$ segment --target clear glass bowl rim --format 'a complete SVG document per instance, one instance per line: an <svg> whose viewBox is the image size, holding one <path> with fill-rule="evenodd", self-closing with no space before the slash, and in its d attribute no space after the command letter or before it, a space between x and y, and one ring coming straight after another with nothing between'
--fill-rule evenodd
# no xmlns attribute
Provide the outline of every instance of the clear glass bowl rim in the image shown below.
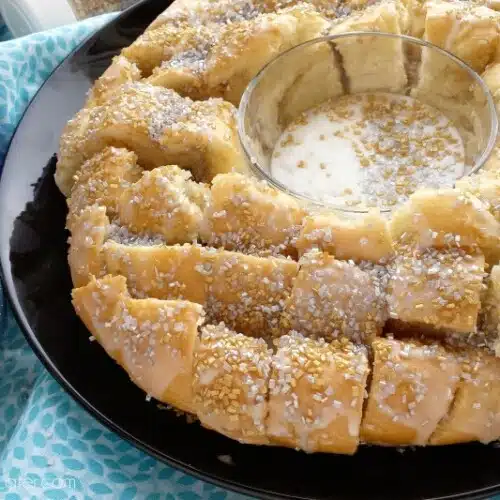
<svg viewBox="0 0 500 500"><path fill-rule="evenodd" d="M341 38L376 37L395 38L411 44L416 44L437 51L452 60L459 66L467 71L480 87L486 99L489 116L492 125L490 129L486 146L472 169L463 177L473 175L482 168L490 156L495 146L499 128L499 122L494 101L490 91L483 79L465 62L450 52L427 41L407 35L369 31L355 31L347 33L328 35L312 39L297 45L279 54L266 64L248 84L241 99L237 114L237 122L239 139L245 154L253 172L263 180L267 181L273 187L307 203L345 212L367 213L370 209L366 208L347 207L318 201L313 198L290 189L267 173L254 159L255 157L252 153L252 149L244 129L246 111L254 90L269 69L281 59L285 57L290 53L318 43L334 41ZM380 209L381 212L390 212L392 209Z"/></svg>

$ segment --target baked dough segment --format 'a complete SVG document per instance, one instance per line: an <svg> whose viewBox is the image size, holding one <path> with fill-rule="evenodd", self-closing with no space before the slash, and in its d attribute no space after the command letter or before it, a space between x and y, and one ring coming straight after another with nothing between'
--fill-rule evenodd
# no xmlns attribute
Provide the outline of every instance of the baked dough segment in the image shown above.
<svg viewBox="0 0 500 500"><path fill-rule="evenodd" d="M118 209L118 217L121 223L134 233L159 234L164 238L166 244L172 244L189 242L197 240L204 220L204 211L209 199L210 192L208 186L191 181L191 173L174 165L155 168L150 171L144 172L139 180L125 189L120 197Z"/></svg>
<svg viewBox="0 0 500 500"><path fill-rule="evenodd" d="M383 338L378 338L373 342L374 360L371 386L361 428L361 440L368 443L398 446L413 445L425 445L441 420L447 414L460 378L460 365L455 356L437 344L426 345L411 341L400 341Z"/></svg>
<svg viewBox="0 0 500 500"><path fill-rule="evenodd" d="M349 38L335 40L335 45L342 57L346 74L349 80L349 85L351 93L379 90L392 92L401 90L407 85L407 78L405 68L405 59L402 41L391 38L373 37L349 39ZM330 34L340 34L355 31L373 31L400 34L406 22L407 12L402 6L392 2L387 2L374 5L335 24L330 30ZM363 58L359 57L360 51L363 53Z"/></svg>
<svg viewBox="0 0 500 500"><path fill-rule="evenodd" d="M91 332L115 358L127 372L134 383L158 401L170 404L184 411L194 413L192 388L193 372L193 354L198 338L198 328L203 321L203 309L200 305L185 301L165 301L154 299L132 299L123 289L126 285L124 277L108 277L101 281L93 281L88 286L73 291L73 301L78 312L86 319ZM103 323L101 308L104 303L106 319Z"/></svg>
<svg viewBox="0 0 500 500"><path fill-rule="evenodd" d="M244 336L228 329L223 324L202 326L200 343L195 353L193 385L194 399L197 415L203 425L243 443L258 444L268 444L264 422L268 412L267 394L272 352L268 347L264 340Z"/></svg>
<svg viewBox="0 0 500 500"><path fill-rule="evenodd" d="M103 253L108 272L114 275L122 275L126 277L129 289L133 296L141 298L149 297L161 299L184 299L204 305L207 301L205 277L212 267L206 264L205 254L215 252L199 246L190 244L169 246L124 245L108 239L104 246Z"/></svg>
<svg viewBox="0 0 500 500"><path fill-rule="evenodd" d="M217 42L220 34L220 28L201 26L183 26L175 28L165 26L156 31L164 30L171 32L180 31L180 40L159 56L163 58L158 61L147 81L152 84L174 89L182 95L188 96L194 99L203 99L207 97L219 97L223 95L222 88L208 88L205 77L206 64L209 53ZM148 36L148 30L143 36Z"/></svg>
<svg viewBox="0 0 500 500"><path fill-rule="evenodd" d="M74 288L72 292L72 302L77 314L94 337L105 350L111 358L120 363L122 358L121 347L121 341L118 330L114 327L114 323L119 315L120 308L119 303L127 294L127 283L125 278L121 276L114 277L107 275L101 279L91 278L90 282L83 286L78 288Z"/></svg>
<svg viewBox="0 0 500 500"><path fill-rule="evenodd" d="M368 272L361 269L352 262L340 261L326 253L311 251L303 256L299 261L300 269L297 277L294 282L291 294L285 304L283 315L281 320L283 333L294 330L316 338L323 337L328 340L345 337L356 343L368 342L381 333L386 317L385 291L376 271Z"/></svg>
<svg viewBox="0 0 500 500"><path fill-rule="evenodd" d="M106 267L102 254L102 249L110 228L109 220L106 214L106 208L93 205L82 210L81 214L74 218L71 229L71 235L69 241L68 261L74 287L80 287L87 284L92 276L99 277L104 276Z"/></svg>
<svg viewBox="0 0 500 500"><path fill-rule="evenodd" d="M457 189L480 200L484 206L494 217L500 224L500 172L481 170L478 174L458 179L455 185Z"/></svg>
<svg viewBox="0 0 500 500"><path fill-rule="evenodd" d="M183 411L194 413L192 386L193 353L198 339L198 327L203 321L203 310L201 305L184 301L163 301L156 299L127 299L122 313L122 317L117 326L123 335L122 364L134 382L147 393L159 401L170 404Z"/></svg>
<svg viewBox="0 0 500 500"><path fill-rule="evenodd" d="M482 170L489 173L491 172L495 174L500 174L500 140L497 138L496 144L490 156L484 165Z"/></svg>
<svg viewBox="0 0 500 500"><path fill-rule="evenodd" d="M480 332L484 335L486 343L495 353L500 358L500 265L494 265L486 281L487 288L482 299L482 307L480 313L479 326Z"/></svg>
<svg viewBox="0 0 500 500"><path fill-rule="evenodd" d="M393 245L387 221L377 212L372 211L366 215L358 218L348 219L343 219L334 214L323 214L311 215L305 219L297 244L299 255L303 255L310 250L316 248L329 253L340 259L359 261L367 261L375 263L385 262L394 254Z"/></svg>
<svg viewBox="0 0 500 500"><path fill-rule="evenodd" d="M497 48L499 35L498 24L500 18L498 14L484 6L472 5L468 2L443 2L428 2L426 15L424 39L438 46L451 52L471 66L474 70L480 73L484 71L487 65L493 58ZM445 56L424 48L422 55L422 62L420 70L420 79L414 96L434 100L436 95L447 97L454 97L468 92L471 81L466 71L458 67Z"/></svg>
<svg viewBox="0 0 500 500"><path fill-rule="evenodd" d="M393 240L397 243L401 240L412 240L421 248L431 247L438 248L446 247L457 244L462 247L471 248L479 247L485 256L486 260L489 264L496 264L500 259L500 224L478 199L457 189L442 189L438 190L422 189L411 195L408 201L393 212L390 224L390 229Z"/></svg>
<svg viewBox="0 0 500 500"><path fill-rule="evenodd" d="M137 82L121 86L104 105L82 110L69 122L61 137L59 161L56 172L56 181L63 193L68 194L73 183L73 176L84 161L107 146L125 147L136 152L141 165L150 168L171 164L176 164L191 170L197 180L210 180L218 173L245 170L246 164L237 138L234 108L230 104L219 99L211 99L196 102L182 97L172 90Z"/></svg>
<svg viewBox="0 0 500 500"><path fill-rule="evenodd" d="M104 119L104 106L97 106L92 108L83 108L70 120L67 123L60 138L59 152L57 165L55 175L55 181L59 189L65 196L69 196L74 182L74 177L77 172L82 166L86 160L90 159L93 155L104 149L107 145L103 140L91 131L96 129Z"/></svg>
<svg viewBox="0 0 500 500"><path fill-rule="evenodd" d="M293 198L270 187L263 181L258 181L254 178L235 173L218 175L212 180L211 195L211 201L205 212L205 216L207 225L202 238L207 245L254 254L273 254L296 255L295 244L306 210Z"/></svg>
<svg viewBox="0 0 500 500"><path fill-rule="evenodd" d="M302 113L344 93L341 70L337 61L331 43L325 42L312 44L295 52L289 52L280 65L276 65L274 69L278 76L276 80L288 84L283 92L279 105L279 116L281 125L285 127L298 118ZM284 77L289 75L293 78L293 82L285 82Z"/></svg>
<svg viewBox="0 0 500 500"><path fill-rule="evenodd" d="M441 445L477 441L487 443L496 440L500 437L500 359L481 351L474 351L470 350L463 355L461 376L453 403L447 415L440 423L430 440L430 444Z"/></svg>
<svg viewBox="0 0 500 500"><path fill-rule="evenodd" d="M269 385L269 415L267 419L267 433L272 443L303 450L307 452L323 452L353 454L358 446L363 403L369 368L366 348L347 342L339 342L327 343L322 339L318 341L306 338L295 332L280 338L277 344L277 351L272 360L272 370Z"/></svg>
<svg viewBox="0 0 500 500"><path fill-rule="evenodd" d="M271 257L266 258L225 251L218 251L208 256L212 262L206 264L208 282L206 311L208 322L213 323L223 322L229 327L238 332L252 336L268 338L279 333L280 329L280 318L287 298L291 292L294 279L298 273L299 267L298 263L290 259Z"/></svg>
<svg viewBox="0 0 500 500"><path fill-rule="evenodd" d="M179 55L189 51L194 55L199 51L205 53L216 40L213 28L201 25L190 25L186 23L178 24L165 24L155 29L148 29L129 46L123 49L122 55L137 65L146 77L150 76L154 70L169 60L178 58Z"/></svg>
<svg viewBox="0 0 500 500"><path fill-rule="evenodd" d="M139 179L142 171L137 164L137 155L125 149L109 147L92 157L82 165L81 169L75 174L74 182L70 196L67 200L69 211L67 227L71 230L71 221L87 207L96 204L106 208L106 213L111 217L116 216L120 197L125 188L131 183Z"/></svg>
<svg viewBox="0 0 500 500"><path fill-rule="evenodd" d="M272 14L263 14L251 20L229 25L223 30L218 41L209 53L206 62L206 81L209 89L224 88L223 97L237 106L246 87L263 66L280 53L301 43L319 36L325 31L329 23L311 7L303 4L288 9L284 9Z"/></svg>
<svg viewBox="0 0 500 500"><path fill-rule="evenodd" d="M500 20L499 14L484 6L458 2L431 2L427 3L427 12L424 39L451 52L469 65L477 72L482 73L488 64L493 59L497 49L499 38L498 24Z"/></svg>
<svg viewBox="0 0 500 500"><path fill-rule="evenodd" d="M500 62L496 62L489 65L481 76L484 82L488 87L496 104L497 112L500 112Z"/></svg>
<svg viewBox="0 0 500 500"><path fill-rule="evenodd" d="M90 91L86 102L85 107L92 107L102 105L109 99L118 88L127 83L132 82L139 81L142 76L141 72L135 63L120 55L114 57L111 64L102 75L94 84Z"/></svg>
<svg viewBox="0 0 500 500"><path fill-rule="evenodd" d="M422 38L425 30L425 21L428 1L424 0L400 0L400 2L408 12L408 16L407 23L405 27L407 29L402 29L403 33L404 33L417 38Z"/></svg>
<svg viewBox="0 0 500 500"><path fill-rule="evenodd" d="M153 30L148 30L129 47L124 49L123 53L137 63L148 77L146 81L151 84L173 89L182 95L197 99L222 96L222 89L208 88L205 81L206 61L209 53L220 37L220 27L184 23L174 25L166 24Z"/></svg>
<svg viewBox="0 0 500 500"><path fill-rule="evenodd" d="M484 256L478 252L471 254L460 248L437 249L433 248L420 249L401 246L389 270L388 299L390 318L417 328L425 327L436 333L442 333L449 331L466 334L476 331L476 324L481 304L480 297L483 290L484 266Z"/></svg>

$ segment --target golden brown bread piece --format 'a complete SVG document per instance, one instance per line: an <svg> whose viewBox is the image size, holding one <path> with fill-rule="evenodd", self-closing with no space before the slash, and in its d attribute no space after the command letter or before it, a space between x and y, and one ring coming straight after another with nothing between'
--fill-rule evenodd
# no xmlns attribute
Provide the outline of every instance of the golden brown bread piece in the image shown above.
<svg viewBox="0 0 500 500"><path fill-rule="evenodd" d="M462 192L475 197L480 200L483 205L495 218L500 223L500 172L483 169L475 175L467 176L457 180L455 187Z"/></svg>
<svg viewBox="0 0 500 500"><path fill-rule="evenodd" d="M495 146L490 156L484 165L483 168L484 171L491 172L496 174L500 173L500 140L497 139Z"/></svg>
<svg viewBox="0 0 500 500"><path fill-rule="evenodd" d="M376 444L401 446L410 445L425 445L439 423L448 411L460 377L460 365L455 356L449 353L441 346L437 344L426 345L411 341L402 341L380 338L373 341L374 361L370 390L361 428L361 438L364 442Z"/></svg>
<svg viewBox="0 0 500 500"><path fill-rule="evenodd" d="M139 81L142 76L141 72L135 63L120 55L113 58L112 63L102 75L94 84L90 92L85 105L86 108L102 105L124 84L131 82Z"/></svg>
<svg viewBox="0 0 500 500"><path fill-rule="evenodd" d="M482 297L482 303L479 320L479 340L484 343L500 358L500 265L494 265L490 273L485 281L486 289Z"/></svg>
<svg viewBox="0 0 500 500"><path fill-rule="evenodd" d="M461 375L452 405L448 413L439 424L437 428L430 438L430 444L439 445L475 441L486 443L496 440L500 437L500 359L478 350L470 350L461 354Z"/></svg>
<svg viewBox="0 0 500 500"><path fill-rule="evenodd" d="M152 73L146 80L151 84L174 89L182 95L188 96L194 99L203 99L207 97L223 97L223 86L210 88L206 80L206 69L209 53L217 42L220 35L220 30L209 26L185 25L174 27L167 25L153 31L146 31L143 37L149 38L149 45L153 45L156 51L160 50L157 63L151 61L149 47L145 47L145 56ZM159 38L158 43L153 35Z"/></svg>
<svg viewBox="0 0 500 500"><path fill-rule="evenodd" d="M59 159L55 176L57 184L64 194L68 194L73 184L73 176L85 161L108 146L126 147L136 153L142 166L150 168L171 164L175 164L190 169L197 180L209 181L219 173L245 170L246 166L237 137L234 108L230 104L219 99L212 99L196 102L180 96L171 90L136 82L121 86L104 105L82 110L68 123L61 138Z"/></svg>
<svg viewBox="0 0 500 500"><path fill-rule="evenodd" d="M352 454L356 451L359 441L359 433L365 389L369 370L366 348L349 343L318 341L306 338L295 332L280 338L277 344L277 351L272 360L272 371L269 383L269 414L266 425L268 435L272 443L304 450L308 452L322 452Z"/></svg>
<svg viewBox="0 0 500 500"><path fill-rule="evenodd" d="M238 334L220 324L204 326L201 330L201 340L195 353L193 385L194 399L197 415L203 425L241 442L255 444L269 444L264 423L268 412L267 394L272 352L264 341Z"/></svg>
<svg viewBox="0 0 500 500"><path fill-rule="evenodd" d="M108 277L101 280L92 280L87 286L73 290L73 304L89 330L114 359L118 361L130 376L133 381L150 396L188 412L194 413L192 385L193 373L193 353L197 342L198 328L203 320L203 310L200 305L185 301L165 301L154 299L132 299L126 291L126 280L122 277Z"/></svg>
<svg viewBox="0 0 500 500"><path fill-rule="evenodd" d="M138 181L126 187L121 194L118 206L118 216L120 223L124 225L131 231L137 233L161 235L166 244L172 244L188 242L197 240L204 223L204 211L209 201L210 193L208 186L191 181L191 173L174 165L156 168L143 174Z"/></svg>
<svg viewBox="0 0 500 500"><path fill-rule="evenodd" d="M500 259L500 224L478 199L457 189L443 189L437 190L423 189L414 193L406 203L395 210L392 214L390 225L390 229L393 240L397 242L402 239L406 241L411 240L421 248L433 247L440 248L457 244L466 248L480 248L489 264L496 264Z"/></svg>
<svg viewBox="0 0 500 500"><path fill-rule="evenodd" d="M68 261L71 273L73 285L79 287L86 285L92 276L99 277L105 275L105 263L102 254L102 249L110 228L109 220L106 214L106 208L93 205L82 210L80 214L74 218L71 227L71 236L68 240L70 244L68 255Z"/></svg>
<svg viewBox="0 0 500 500"><path fill-rule="evenodd" d="M385 289L376 269L365 271L355 265L352 261L348 262L337 260L331 255L317 251L310 251L299 260L300 270L294 282L290 296L285 304L282 319L282 334L293 329L306 335L329 340L344 337L355 343L368 342L381 333L386 317Z"/></svg>
<svg viewBox="0 0 500 500"><path fill-rule="evenodd" d="M466 334L475 331L479 311L481 306L480 297L483 290L484 266L484 256L479 253L470 254L460 248L439 249L429 248L421 250L410 247L401 247L390 267L389 273L388 296L389 314L390 318L417 327L428 328L436 333L451 331Z"/></svg>
<svg viewBox="0 0 500 500"><path fill-rule="evenodd" d="M306 210L293 198L270 187L264 181L259 181L254 178L235 173L218 175L213 180L211 190L211 200L205 212L206 226L202 239L207 245L259 255L273 254L296 255L295 244Z"/></svg>
<svg viewBox="0 0 500 500"><path fill-rule="evenodd" d="M128 245L109 240L104 246L103 253L108 272L114 275L122 275L126 277L129 289L133 296L141 298L150 297L162 299L181 299L195 302L204 305L207 301L205 281L205 254L211 251L199 246L189 244L168 246L162 245Z"/></svg>
<svg viewBox="0 0 500 500"><path fill-rule="evenodd" d="M113 217L117 216L120 197L125 189L132 183L138 180L141 176L142 171L137 164L137 155L125 149L109 147L92 157L82 165L81 169L75 174L73 187L67 200L69 212L67 224L68 229L72 230L72 222L86 207L96 204L105 208L108 216Z"/></svg>
<svg viewBox="0 0 500 500"><path fill-rule="evenodd" d="M72 291L72 296L73 304L77 313L89 331L110 356L117 362L121 362L122 358L121 345L118 332L115 324L117 316L119 312L119 303L127 294L127 283L125 278L121 276L114 277L106 276L98 280L93 278L84 286L76 288Z"/></svg>
<svg viewBox="0 0 500 500"><path fill-rule="evenodd" d="M325 42L321 43L315 43L295 51L288 52L286 58L282 60L280 64L276 64L273 69L277 76L273 84L278 88L277 81L284 86L278 93L279 123L285 127L295 120L299 118L302 113L319 105L328 100L343 94L343 89L341 68L330 43ZM289 77L291 82L284 79ZM271 85L271 76L268 81Z"/></svg>
<svg viewBox="0 0 500 500"><path fill-rule="evenodd" d="M339 39L335 40L335 45L343 59L343 65L349 81L350 91L354 93L377 90L393 92L402 90L407 82L406 72L404 67L405 61L402 41L392 38L377 38L365 36L361 37ZM407 11L397 2L384 2L368 7L363 11L341 20L333 25L328 33L333 35L357 31L371 31L401 34L407 22ZM363 54L363 58L359 58L360 50Z"/></svg>
<svg viewBox="0 0 500 500"><path fill-rule="evenodd" d="M487 66L485 70L481 76L484 82L488 87L490 91L495 102L497 108L497 112L500 111L500 60L499 62L495 62Z"/></svg>
<svg viewBox="0 0 500 500"><path fill-rule="evenodd" d="M208 321L215 323L223 321L230 327L238 332L253 336L266 338L278 334L281 328L279 322L285 302L291 291L294 279L297 275L299 267L297 262L288 259L271 257L265 258L224 251L219 251L210 255L210 264L206 266L208 282L207 303L206 309Z"/></svg>
<svg viewBox="0 0 500 500"><path fill-rule="evenodd" d="M167 63L173 59L179 61L179 56L189 51L194 55L198 52L205 52L216 40L216 36L213 29L207 26L199 25L190 25L187 23L180 23L178 24L165 24L154 29L148 29L129 46L123 49L122 56L136 64L141 70L145 77L150 76L155 68L159 68L163 63Z"/></svg>
<svg viewBox="0 0 500 500"><path fill-rule="evenodd" d="M340 259L359 261L369 261L374 263L385 262L393 255L393 245L387 221L378 212L371 212L365 216L349 219L343 219L332 213L313 215L306 218L296 245L301 255L314 248L328 252Z"/></svg>
<svg viewBox="0 0 500 500"><path fill-rule="evenodd" d="M262 13L273 12L277 3L273 0L177 0L153 21L147 30L154 30L166 24L173 25L185 24L194 25L214 25L222 27L226 24L251 19Z"/></svg>

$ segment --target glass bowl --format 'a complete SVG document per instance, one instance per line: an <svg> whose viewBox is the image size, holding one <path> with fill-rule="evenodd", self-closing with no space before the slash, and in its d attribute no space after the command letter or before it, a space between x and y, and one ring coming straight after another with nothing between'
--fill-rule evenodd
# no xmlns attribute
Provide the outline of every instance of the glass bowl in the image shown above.
<svg viewBox="0 0 500 500"><path fill-rule="evenodd" d="M484 164L492 152L498 132L498 122L493 99L487 87L478 74L454 55L427 42L407 36L374 32L352 32L314 39L286 51L267 64L249 84L241 100L238 115L239 136L252 173L276 188L306 202L348 212L366 212L375 206L384 212L405 201L412 192L421 187L452 187L458 178L476 173Z"/></svg>

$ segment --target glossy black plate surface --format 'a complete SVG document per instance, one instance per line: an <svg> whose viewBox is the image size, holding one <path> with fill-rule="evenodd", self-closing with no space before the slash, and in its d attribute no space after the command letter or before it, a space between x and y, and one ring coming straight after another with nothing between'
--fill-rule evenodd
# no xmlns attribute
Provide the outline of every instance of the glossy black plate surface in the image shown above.
<svg viewBox="0 0 500 500"><path fill-rule="evenodd" d="M363 498L376 499L471 498L488 497L500 490L500 449L492 446L470 445L423 449L401 453L393 449L363 447L354 457L326 455L310 456L287 449L251 447L239 444L184 420L145 401L144 394L131 383L126 375L96 344L88 342L88 333L74 313L70 301L71 282L66 261L65 201L53 182L54 158L59 134L65 122L83 103L85 93L93 80L104 70L110 59L122 46L130 44L170 2L159 0L150 0L132 8L85 43L58 68L33 101L15 135L5 165L0 185L0 248L4 282L16 314L28 340L46 366L76 400L106 425L145 451L187 472L235 490L263 497L356 499ZM224 455L232 457L230 465L218 458Z"/></svg>

